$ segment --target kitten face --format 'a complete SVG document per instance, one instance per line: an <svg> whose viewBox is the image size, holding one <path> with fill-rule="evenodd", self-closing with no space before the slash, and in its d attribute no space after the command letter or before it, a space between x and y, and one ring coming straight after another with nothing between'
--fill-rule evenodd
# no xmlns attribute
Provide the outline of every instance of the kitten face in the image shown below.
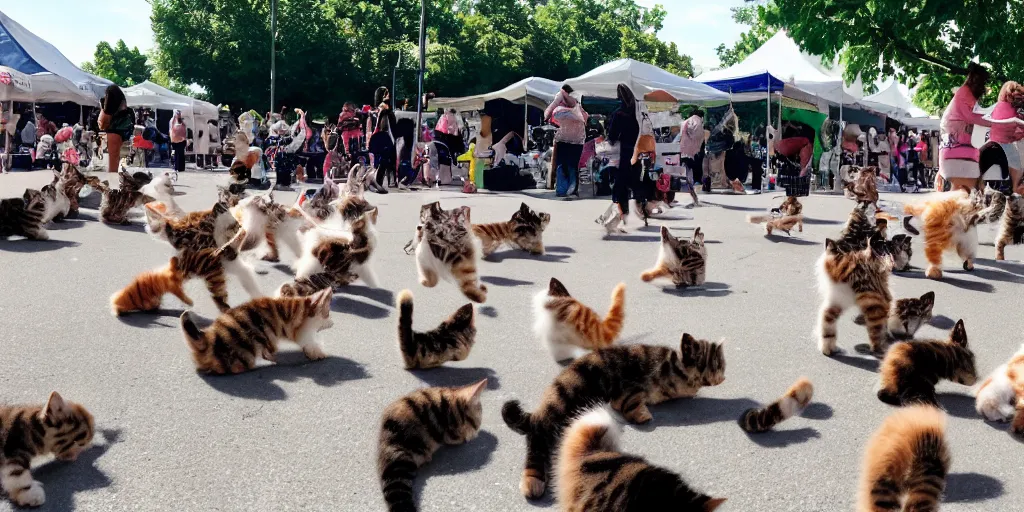
<svg viewBox="0 0 1024 512"><path fill-rule="evenodd" d="M42 413L43 424L46 430L45 437L46 445L51 448L54 454L59 460L71 461L75 460L82 450L89 446L94 436L94 421L92 415L80 404L65 402L58 393L52 392Z"/></svg>
<svg viewBox="0 0 1024 512"><path fill-rule="evenodd" d="M241 191L234 183L228 187L218 186L218 201L226 204L230 207L236 206L244 197L244 187L241 187Z"/></svg>
<svg viewBox="0 0 1024 512"><path fill-rule="evenodd" d="M912 255L912 238L904 234L896 234L888 243L888 249L894 260L894 266L893 270L898 271L908 270L910 267L910 262Z"/></svg>
<svg viewBox="0 0 1024 512"><path fill-rule="evenodd" d="M512 222L525 225L531 226L535 228L539 231L543 231L550 221L550 215L546 213L539 213L533 210L525 203L521 203L520 209L511 217Z"/></svg>
<svg viewBox="0 0 1024 512"><path fill-rule="evenodd" d="M912 298L900 299L896 302L893 314L889 320L890 331L895 335L911 337L925 324L931 320L935 296L934 292L927 292L919 298Z"/></svg>
<svg viewBox="0 0 1024 512"><path fill-rule="evenodd" d="M725 381L725 358L722 343L712 343L705 340L698 340L686 332L682 337L680 349L681 361L684 371L689 373L697 372L698 380L703 386L716 386Z"/></svg>

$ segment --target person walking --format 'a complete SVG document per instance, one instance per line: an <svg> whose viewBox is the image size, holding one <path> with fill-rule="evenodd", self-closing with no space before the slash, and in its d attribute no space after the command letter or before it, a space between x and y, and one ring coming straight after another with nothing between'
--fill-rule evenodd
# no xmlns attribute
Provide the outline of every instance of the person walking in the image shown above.
<svg viewBox="0 0 1024 512"><path fill-rule="evenodd" d="M574 90L568 85L563 85L552 102L545 111L544 116L558 126L554 139L555 144L553 164L556 176L556 197L567 197L571 193L578 197L578 167L586 136L586 123L589 117L578 100L570 95Z"/></svg>
<svg viewBox="0 0 1024 512"><path fill-rule="evenodd" d="M170 125L170 137L172 148L174 152L174 164L175 172L182 173L185 169L185 157L187 129L180 110L175 110Z"/></svg>
<svg viewBox="0 0 1024 512"><path fill-rule="evenodd" d="M991 128L989 140L1000 145L1006 157L1008 170L1011 180L1011 189L1018 194L1024 194L1024 186L1021 182L1022 174L1022 158L1018 150L1016 143L1024 139L1024 128L1019 125L996 124ZM1014 81L1007 81L1001 88L997 102L991 116L993 120L1009 120L1021 117L1021 112L1024 108L1024 86Z"/></svg>
<svg viewBox="0 0 1024 512"><path fill-rule="evenodd" d="M612 203L603 215L595 221L603 226L609 234L626 232L621 226L629 212L629 202L634 181L639 181L639 164L631 163L640 130L637 114L637 103L634 95L627 85L620 83L617 87L617 95L620 105L609 118L608 137L609 143L619 145L619 161L613 172Z"/></svg>
<svg viewBox="0 0 1024 512"><path fill-rule="evenodd" d="M97 121L98 128L106 134L106 144L108 156L108 172L115 173L119 171L121 147L124 141L130 139L134 130L135 114L128 106L123 91L116 85L109 85L106 90L101 109Z"/></svg>

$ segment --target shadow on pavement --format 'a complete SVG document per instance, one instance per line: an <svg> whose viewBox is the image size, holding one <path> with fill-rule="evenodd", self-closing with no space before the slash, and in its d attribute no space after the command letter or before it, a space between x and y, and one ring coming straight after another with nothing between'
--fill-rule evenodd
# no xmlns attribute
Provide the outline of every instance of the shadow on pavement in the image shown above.
<svg viewBox="0 0 1024 512"><path fill-rule="evenodd" d="M332 300L331 310L335 312L349 313L367 319L380 319L388 317L390 313L389 310L376 305L352 299L343 295L335 295Z"/></svg>
<svg viewBox="0 0 1024 512"><path fill-rule="evenodd" d="M499 441L496 436L485 430L481 430L476 438L466 443L459 445L448 445L440 447L430 462L420 468L419 474L413 485L414 500L418 503L429 478L436 475L456 475L477 470L487 465L496 449Z"/></svg>
<svg viewBox="0 0 1024 512"><path fill-rule="evenodd" d="M735 422L748 409L762 406L757 402L747 398L711 398L698 396L690 399L682 398L649 407L654 420L645 425L633 426L639 430L652 430L658 427L700 425L730 421Z"/></svg>
<svg viewBox="0 0 1024 512"><path fill-rule="evenodd" d="M807 406L800 416L808 419L819 420L826 420L832 418L834 411L832 407L827 404L818 402L813 402Z"/></svg>
<svg viewBox="0 0 1024 512"><path fill-rule="evenodd" d="M105 439L103 444L95 445L81 452L77 460L72 462L53 460L33 469L33 477L43 483L46 496L44 509L64 511L76 510L74 495L79 492L89 491L107 487L113 482L95 463L119 440L121 431L117 429L98 429Z"/></svg>
<svg viewBox="0 0 1024 512"><path fill-rule="evenodd" d="M955 326L956 321L944 315L936 315L929 321L929 325L942 330L950 330Z"/></svg>
<svg viewBox="0 0 1024 512"><path fill-rule="evenodd" d="M810 246L822 245L822 242L793 237L786 235L777 235L773 233L772 235L765 235L764 238L774 243L785 243L793 245Z"/></svg>
<svg viewBox="0 0 1024 512"><path fill-rule="evenodd" d="M487 390L495 390L500 388L500 380L496 373L493 369L481 367L465 368L450 366L442 366L437 368L418 370L408 370L412 374L425 383L435 387L458 387L472 384L484 379L488 379Z"/></svg>
<svg viewBox="0 0 1024 512"><path fill-rule="evenodd" d="M960 418L973 419L981 419L982 417L977 412L975 408L975 401L973 397L967 395L952 393L938 393L937 398L940 405L952 416Z"/></svg>
<svg viewBox="0 0 1024 512"><path fill-rule="evenodd" d="M762 447L769 448L783 448L791 445L803 443L813 439L820 438L821 434L815 429L810 427L790 430L772 430L762 433L746 433L749 439Z"/></svg>
<svg viewBox="0 0 1024 512"><path fill-rule="evenodd" d="M728 295L732 293L728 284L719 282L706 282L702 285L693 287L666 287L662 288L663 293L683 297L720 297Z"/></svg>
<svg viewBox="0 0 1024 512"><path fill-rule="evenodd" d="M0 252L23 253L35 253L53 251L70 247L76 247L82 245L78 242L61 240L30 240L26 239L18 240L4 240L0 239Z"/></svg>
<svg viewBox="0 0 1024 512"><path fill-rule="evenodd" d="M835 352L829 357L832 359L843 364L866 371L877 373L880 365L880 360L874 357L862 357L855 355L849 355L842 352Z"/></svg>
<svg viewBox="0 0 1024 512"><path fill-rule="evenodd" d="M392 291L380 288L374 288L358 285L350 285L339 288L336 292L337 293L362 297L375 301L385 306L392 307L395 303L394 293Z"/></svg>
<svg viewBox="0 0 1024 512"><path fill-rule="evenodd" d="M286 392L275 381L295 382L302 378L308 378L318 385L328 387L336 385L346 381L370 378L363 365L347 358L332 355L321 361L308 361L301 351L279 353L277 364L236 375L214 375L200 374L201 378L214 389L225 394L241 398L270 401L282 400L286 398Z"/></svg>
<svg viewBox="0 0 1024 512"><path fill-rule="evenodd" d="M973 502L994 499L1004 494L1004 484L998 479L982 474L971 472L969 473L957 473L949 474L946 479L945 502Z"/></svg>
<svg viewBox="0 0 1024 512"><path fill-rule="evenodd" d="M147 328L155 325L163 327L178 327L179 323L177 319L183 314L185 310L179 309L162 309L140 312L129 313L115 317L122 323L130 326L142 328Z"/></svg>
<svg viewBox="0 0 1024 512"><path fill-rule="evenodd" d="M995 287L989 283L972 281L951 277L949 272L945 272L942 279L937 282L948 284L955 287L967 290L988 293L994 293ZM912 273L908 274L901 274L901 277L912 279L928 279L924 273Z"/></svg>
<svg viewBox="0 0 1024 512"><path fill-rule="evenodd" d="M570 247L564 246L545 246L545 252L556 253L572 254L576 253L576 250Z"/></svg>
<svg viewBox="0 0 1024 512"><path fill-rule="evenodd" d="M509 249L494 253L481 259L484 261L498 263L507 260L533 260L547 262L563 262L570 257L568 254L553 254L549 252L541 255L533 255L527 252L517 249Z"/></svg>
<svg viewBox="0 0 1024 512"><path fill-rule="evenodd" d="M531 281L527 281L495 276L484 276L479 279L488 284L506 287L517 287L535 284Z"/></svg>

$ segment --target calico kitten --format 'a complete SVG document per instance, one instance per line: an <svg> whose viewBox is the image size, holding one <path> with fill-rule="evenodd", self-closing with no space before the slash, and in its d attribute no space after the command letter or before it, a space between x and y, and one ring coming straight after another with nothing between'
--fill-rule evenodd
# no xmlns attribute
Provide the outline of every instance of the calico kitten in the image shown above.
<svg viewBox="0 0 1024 512"><path fill-rule="evenodd" d="M447 211L442 209L438 201L421 207L421 226L417 228L417 233L414 241L417 266L421 285L431 288L437 285L439 278L458 283L461 290L466 297L477 303L485 303L487 288L478 280L477 263L481 251L479 239L471 234L470 211L468 207L462 207Z"/></svg>
<svg viewBox="0 0 1024 512"><path fill-rule="evenodd" d="M1007 245L1016 245L1024 242L1024 197L1016 194L1004 199L1004 208L1000 220L995 239L995 259L1001 261L1005 259L1005 254L1004 250Z"/></svg>
<svg viewBox="0 0 1024 512"><path fill-rule="evenodd" d="M296 279L292 282L283 283L279 288L276 295L278 297L289 297L310 296L323 289L330 288L333 290L337 282L336 276L328 272L318 272L308 276ZM358 276L351 274L345 278L350 282L356 280Z"/></svg>
<svg viewBox="0 0 1024 512"><path fill-rule="evenodd" d="M836 242L826 239L824 252L817 262L818 288L823 299L816 331L819 339L818 347L826 357L836 351L837 320L844 310L855 305L859 307L865 318L871 350L877 354L884 352L886 341L886 323L892 303L892 296L888 280L891 268L891 258L878 250L881 234L875 232L866 248L851 252L841 252Z"/></svg>
<svg viewBox="0 0 1024 512"><path fill-rule="evenodd" d="M562 512L590 512L597 511L642 512L665 510L688 512L710 512L716 510L726 499L713 498L693 489L677 474L667 469L652 465L641 457L622 453L618 442L621 427L605 407L598 407L582 414L566 430L559 450L555 469L557 501Z"/></svg>
<svg viewBox="0 0 1024 512"><path fill-rule="evenodd" d="M341 189L334 181L329 178L325 178L322 186L307 200L301 206L305 211L320 221L324 221L334 213L335 209L332 204L341 197Z"/></svg>
<svg viewBox="0 0 1024 512"><path fill-rule="evenodd" d="M478 435L482 420L482 409L480 397L487 383L486 379L471 385L457 388L431 387L415 391L395 401L386 408L382 416L377 455L377 469L385 502L390 512L414 512L416 508L412 486L417 469L427 463L440 446L461 444L472 440Z"/></svg>
<svg viewBox="0 0 1024 512"><path fill-rule="evenodd" d="M475 342L476 331L474 307L471 303L464 305L433 330L425 332L414 332L413 327L413 296L410 290L404 290L399 293L398 300L399 313L398 328L399 347L406 369L424 369L437 367L448 361L462 361L468 356Z"/></svg>
<svg viewBox="0 0 1024 512"><path fill-rule="evenodd" d="M910 224L911 217L919 217L922 221L922 228L924 232L924 249L929 265L926 271L926 276L932 279L941 279L942 275L941 265L943 253L948 249L954 249L962 260L964 270L972 270L978 243L976 224L980 218L979 212L984 208L981 194L958 191L953 192L933 194L920 203L906 205L904 211L909 216L904 219L904 226L907 231L916 235L920 232Z"/></svg>
<svg viewBox="0 0 1024 512"><path fill-rule="evenodd" d="M1007 363L1001 365L986 379L982 382L975 392L976 398L976 409L978 413L990 421L1006 421L1012 417L1017 409L1024 408L1024 361L1024 346L1023 344Z"/></svg>
<svg viewBox="0 0 1024 512"><path fill-rule="evenodd" d="M526 203L522 203L520 208L509 221L505 222L486 224L472 224L472 232L481 240L483 256L488 256L493 253L504 244L521 249L535 255L540 255L544 253L542 234L550 221L550 215L546 213L538 213L531 209Z"/></svg>
<svg viewBox="0 0 1024 512"><path fill-rule="evenodd" d="M704 242L704 235L698 227L689 241L677 238L670 233L667 227L662 226L660 231L661 241L658 258L655 267L643 272L640 277L645 282L649 282L659 278L670 278L676 287L698 286L704 284L706 277L707 252Z"/></svg>
<svg viewBox="0 0 1024 512"><path fill-rule="evenodd" d="M43 226L43 220L46 213L46 201L43 195L39 190L31 189L26 189L21 198L10 198L0 200L0 238L6 238L12 236L21 236L34 240L49 240L48 232Z"/></svg>
<svg viewBox="0 0 1024 512"><path fill-rule="evenodd" d="M801 376L786 392L781 398L764 408L751 408L744 412L739 421L741 428L747 433L762 433L771 429L776 425L789 418L802 412L810 402L813 396L813 386L807 378Z"/></svg>
<svg viewBox="0 0 1024 512"><path fill-rule="evenodd" d="M224 202L230 207L234 207L243 199L248 196L245 191L245 186L241 184L231 183L227 187L219 185L217 185L218 195L218 202Z"/></svg>
<svg viewBox="0 0 1024 512"><path fill-rule="evenodd" d="M747 222L754 224L765 223L765 227L766 235L772 235L773 231L777 230L785 232L788 236L795 227L799 232L803 232L803 216L798 214L796 215L787 215L777 218L770 215L747 215Z"/></svg>
<svg viewBox="0 0 1024 512"><path fill-rule="evenodd" d="M539 292L534 298L534 311L535 316L534 331L543 344L549 349L556 361L574 359L579 349L594 350L610 346L621 333L625 311L625 283L619 283L612 292L611 306L603 320L599 314L571 296L562 283L555 278L551 278L548 288Z"/></svg>
<svg viewBox="0 0 1024 512"><path fill-rule="evenodd" d="M193 306L193 302L182 288L185 278L179 266L179 261L177 257L172 257L168 265L162 268L139 274L128 286L112 295L110 299L113 316L119 316L132 311L151 311L159 308L164 294L171 293L188 306Z"/></svg>
<svg viewBox="0 0 1024 512"><path fill-rule="evenodd" d="M935 296L934 292L927 292L919 298L907 298L896 300L888 317L888 332L893 339L912 339L920 327L928 323L931 319ZM864 315L858 315L853 321L859 325L864 325Z"/></svg>
<svg viewBox="0 0 1024 512"><path fill-rule="evenodd" d="M995 223L1001 219L1004 213L1009 198L999 190L991 188L987 183L984 190L984 202L987 206L979 212L979 223Z"/></svg>
<svg viewBox="0 0 1024 512"><path fill-rule="evenodd" d="M877 396L882 402L894 405L901 405L917 402L938 406L934 386L941 379L947 379L968 386L973 386L977 378L974 353L969 348L963 320L959 320L951 331L948 340L926 340L897 343L889 349L880 367L881 383Z"/></svg>
<svg viewBox="0 0 1024 512"><path fill-rule="evenodd" d="M924 405L917 405L900 409L890 414L868 442L865 450L858 494L857 512L910 511L938 511L950 463L950 454L945 438L946 414L936 408Z"/></svg>
<svg viewBox="0 0 1024 512"><path fill-rule="evenodd" d="M301 280L315 274L323 272L331 276L333 288L348 285L357 278L362 279L369 287L379 287L376 275L370 263L370 259L375 250L377 242L375 226L377 209L373 209L348 225L349 232L343 232L341 228L318 228L307 233L303 246L302 255L297 261L295 267L297 280Z"/></svg>
<svg viewBox="0 0 1024 512"><path fill-rule="evenodd" d="M597 403L608 402L631 423L640 424L650 421L652 417L647 405L684 397L693 397L702 386L717 386L724 381L725 362L723 345L696 339L689 334L683 334L678 350L663 346L641 345L613 346L584 355L562 370L545 392L540 406L532 413L525 412L518 400L507 401L502 408L502 419L511 430L527 437L527 456L519 490L529 499L539 498L545 491L550 469L552 450L556 448L563 431L575 417Z"/></svg>
<svg viewBox="0 0 1024 512"><path fill-rule="evenodd" d="M332 326L333 322L330 317L331 290L325 289L309 297L258 298L226 311L207 329L201 330L194 322L191 312L187 311L181 315L181 325L186 343L189 347L198 371L216 374L236 374L275 362L278 343L282 338L298 343L309 360L320 360L326 358L322 345L316 338L316 333Z"/></svg>
<svg viewBox="0 0 1024 512"><path fill-rule="evenodd" d="M92 441L95 430L93 417L84 407L76 403L66 401L56 392L52 392L44 406L23 405L19 406L0 406L0 486L11 501L18 507L37 507L45 504L45 494L42 483L34 480L30 471L32 458L52 453L58 460L73 461Z"/></svg>
<svg viewBox="0 0 1024 512"><path fill-rule="evenodd" d="M65 192L61 180L61 174L54 170L54 178L51 183L43 187L40 191L44 197L45 207L43 219L43 223L54 221L61 221L70 212L70 201Z"/></svg>

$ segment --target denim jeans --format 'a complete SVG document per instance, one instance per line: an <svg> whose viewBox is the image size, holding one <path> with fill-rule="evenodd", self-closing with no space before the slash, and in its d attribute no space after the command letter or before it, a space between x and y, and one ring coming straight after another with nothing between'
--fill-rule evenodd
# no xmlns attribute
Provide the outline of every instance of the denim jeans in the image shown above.
<svg viewBox="0 0 1024 512"><path fill-rule="evenodd" d="M556 152L556 196L564 196L571 192L576 194L578 186L577 182L578 174L578 166L583 147L581 144L574 144L559 142Z"/></svg>

